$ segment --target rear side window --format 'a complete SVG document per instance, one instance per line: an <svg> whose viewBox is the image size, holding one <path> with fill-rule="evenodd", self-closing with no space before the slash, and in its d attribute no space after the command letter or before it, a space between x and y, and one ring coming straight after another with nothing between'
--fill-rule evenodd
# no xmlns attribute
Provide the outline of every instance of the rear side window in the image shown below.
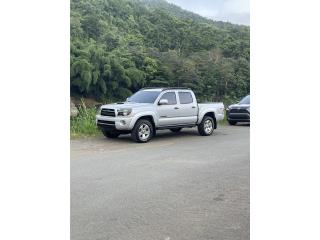
<svg viewBox="0 0 320 240"><path fill-rule="evenodd" d="M180 103L183 104L189 104L193 102L193 98L191 93L189 92L180 92L178 93L179 95Z"/></svg>
<svg viewBox="0 0 320 240"><path fill-rule="evenodd" d="M176 96L175 92L168 92L164 94L163 94L161 98L162 99L167 99L168 101L168 105L172 105L177 104Z"/></svg>

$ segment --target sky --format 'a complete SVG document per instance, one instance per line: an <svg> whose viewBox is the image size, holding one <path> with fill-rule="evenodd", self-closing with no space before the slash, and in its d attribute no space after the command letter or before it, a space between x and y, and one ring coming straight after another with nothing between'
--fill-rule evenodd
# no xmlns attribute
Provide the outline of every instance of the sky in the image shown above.
<svg viewBox="0 0 320 240"><path fill-rule="evenodd" d="M225 21L237 24L250 25L250 13L249 0L167 0L167 2L172 3L181 7L182 8L208 18L219 21Z"/></svg>

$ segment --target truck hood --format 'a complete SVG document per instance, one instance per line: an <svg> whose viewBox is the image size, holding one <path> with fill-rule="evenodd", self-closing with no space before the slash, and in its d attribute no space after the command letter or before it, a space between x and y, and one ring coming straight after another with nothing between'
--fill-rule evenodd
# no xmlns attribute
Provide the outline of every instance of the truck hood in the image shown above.
<svg viewBox="0 0 320 240"><path fill-rule="evenodd" d="M246 109L251 106L249 105L251 104L233 104L228 107L229 109L236 108Z"/></svg>
<svg viewBox="0 0 320 240"><path fill-rule="evenodd" d="M150 106L154 105L151 103L140 103L128 102L124 102L122 103L118 103L102 105L101 108L109 108L113 109L126 108L138 108Z"/></svg>

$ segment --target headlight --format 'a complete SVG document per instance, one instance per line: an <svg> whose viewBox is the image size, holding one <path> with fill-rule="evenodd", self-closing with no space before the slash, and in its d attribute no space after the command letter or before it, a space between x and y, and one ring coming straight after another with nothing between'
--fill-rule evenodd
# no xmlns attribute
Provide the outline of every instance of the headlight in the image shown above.
<svg viewBox="0 0 320 240"><path fill-rule="evenodd" d="M132 109L126 108L122 108L124 109L119 109L117 110L118 114L118 116L126 116L130 115L130 114L132 111Z"/></svg>
<svg viewBox="0 0 320 240"><path fill-rule="evenodd" d="M247 111L251 112L250 111L250 105L247 109Z"/></svg>

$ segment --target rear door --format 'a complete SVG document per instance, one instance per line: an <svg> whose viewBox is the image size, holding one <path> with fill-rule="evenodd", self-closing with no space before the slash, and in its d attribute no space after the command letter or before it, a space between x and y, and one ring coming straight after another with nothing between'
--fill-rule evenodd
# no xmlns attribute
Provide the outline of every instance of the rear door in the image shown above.
<svg viewBox="0 0 320 240"><path fill-rule="evenodd" d="M179 124L179 110L176 92L174 91L170 91L163 93L158 102L162 99L167 99L169 104L165 105L157 105L157 110L159 117L159 126L170 126Z"/></svg>
<svg viewBox="0 0 320 240"><path fill-rule="evenodd" d="M198 112L198 108L197 103L194 96L191 91L178 91L179 103L179 113L178 115L180 123L185 124L195 124L197 121Z"/></svg>

